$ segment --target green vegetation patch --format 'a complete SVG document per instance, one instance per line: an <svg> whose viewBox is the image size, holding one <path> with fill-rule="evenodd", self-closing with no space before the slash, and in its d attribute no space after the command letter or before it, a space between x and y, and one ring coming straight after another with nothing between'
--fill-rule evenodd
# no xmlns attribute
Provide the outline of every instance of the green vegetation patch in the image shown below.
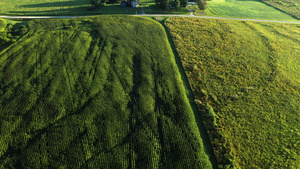
<svg viewBox="0 0 300 169"><path fill-rule="evenodd" d="M195 101L201 112L210 135L218 161L223 165L232 165L236 168L300 168L300 118L299 114L300 104L300 58L300 29L299 25L258 22L252 22L188 18L170 18L165 22L172 36L195 95Z"/></svg>
<svg viewBox="0 0 300 169"><path fill-rule="evenodd" d="M91 13L91 11L87 11L87 7L91 5L91 0L1 0L0 3L0 14L19 15L59 15L66 14L70 15L75 14L80 14Z"/></svg>
<svg viewBox="0 0 300 169"><path fill-rule="evenodd" d="M4 31L6 27L6 21L5 20L0 18L0 32Z"/></svg>
<svg viewBox="0 0 300 169"><path fill-rule="evenodd" d="M238 18L247 18L258 19L279 20L284 20L291 21L296 20L295 18L290 15L280 11L264 3L259 0L248 1L240 0L211 0L213 1L208 1L208 9L205 11L208 11L208 14L212 14L215 16L233 17Z"/></svg>
<svg viewBox="0 0 300 169"><path fill-rule="evenodd" d="M211 168L210 162L204 151L203 145L192 110L188 102L180 76L163 27L159 24L149 19L134 17L118 17L107 16L90 19L64 20L35 20L29 23L31 32L24 38L0 53L0 125L0 168L153 168Z"/></svg>
<svg viewBox="0 0 300 169"><path fill-rule="evenodd" d="M300 19L300 0L263 0L264 2L277 8Z"/></svg>

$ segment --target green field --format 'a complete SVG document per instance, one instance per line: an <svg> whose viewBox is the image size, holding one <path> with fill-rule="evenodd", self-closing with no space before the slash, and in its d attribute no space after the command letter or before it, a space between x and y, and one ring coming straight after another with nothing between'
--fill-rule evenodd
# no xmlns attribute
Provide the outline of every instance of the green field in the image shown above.
<svg viewBox="0 0 300 169"><path fill-rule="evenodd" d="M300 0L284 0L280 1L274 0L263 0L264 2L277 8L300 19Z"/></svg>
<svg viewBox="0 0 300 169"><path fill-rule="evenodd" d="M273 20L284 20L289 21L298 20L296 19L290 15L280 11L264 3L259 0L248 1L240 0L213 0L206 3L208 3L208 7L209 8L204 11L208 14L206 15L219 16L227 17L242 18L264 19ZM196 12L202 12L198 8Z"/></svg>
<svg viewBox="0 0 300 169"><path fill-rule="evenodd" d="M92 0L32 0L0 0L0 14L11 15L81 15L104 14L144 14L142 13L150 14L154 13L169 14L189 14L189 12L186 8L182 8L177 11L174 9L170 9L163 11L158 8L155 4L155 0L140 0L140 6L137 8L121 7L120 2L113 4L104 4L98 9L91 11L86 10L90 5Z"/></svg>
<svg viewBox="0 0 300 169"><path fill-rule="evenodd" d="M201 112L210 135L218 161L222 164L229 164L236 168L288 168L295 169L300 168L300 86L300 82L300 25L256 22L188 18L170 18L165 23L171 32L175 45L185 69L195 95L195 100Z"/></svg>
<svg viewBox="0 0 300 169"><path fill-rule="evenodd" d="M90 0L36 0L0 0L0 14L15 15L69 15L82 14L93 13L88 11L87 12L87 7L90 6Z"/></svg>
<svg viewBox="0 0 300 169"><path fill-rule="evenodd" d="M31 31L20 40L0 53L0 146L0 168L148 168L212 168L204 149L194 115L186 95L176 63L165 32L162 26L156 22L149 19L134 17L120 17L104 16L91 19L63 20L35 20L29 23Z"/></svg>

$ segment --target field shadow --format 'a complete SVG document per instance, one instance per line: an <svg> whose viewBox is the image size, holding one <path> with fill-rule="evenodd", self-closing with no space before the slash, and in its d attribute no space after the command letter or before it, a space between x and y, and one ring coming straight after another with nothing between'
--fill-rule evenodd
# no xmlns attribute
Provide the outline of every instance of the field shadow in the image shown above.
<svg viewBox="0 0 300 169"><path fill-rule="evenodd" d="M97 11L93 11L93 12L87 10L87 7L75 7L77 8L72 8L56 9L48 10L30 11L25 11L27 10L19 11L12 11L8 13L11 15L33 15L37 16L42 15L46 16L49 15L77 15L92 14L97 13Z"/></svg>
<svg viewBox="0 0 300 169"><path fill-rule="evenodd" d="M84 2L86 3L75 1L66 1L62 2L53 2L41 3L37 4L23 5L19 6L22 8L40 8L55 7L69 7L77 5L88 5L89 3Z"/></svg>
<svg viewBox="0 0 300 169"><path fill-rule="evenodd" d="M138 7L140 8L125 7L121 7L121 6L116 4L116 5L103 6L100 8L101 14L141 14L142 12L142 8Z"/></svg>

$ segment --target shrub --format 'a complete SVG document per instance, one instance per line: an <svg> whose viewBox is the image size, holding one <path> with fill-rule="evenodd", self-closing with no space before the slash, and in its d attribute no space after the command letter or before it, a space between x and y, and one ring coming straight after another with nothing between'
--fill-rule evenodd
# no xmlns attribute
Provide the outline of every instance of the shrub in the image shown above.
<svg viewBox="0 0 300 169"><path fill-rule="evenodd" d="M0 18L0 32L4 31L6 26L6 21L5 20Z"/></svg>

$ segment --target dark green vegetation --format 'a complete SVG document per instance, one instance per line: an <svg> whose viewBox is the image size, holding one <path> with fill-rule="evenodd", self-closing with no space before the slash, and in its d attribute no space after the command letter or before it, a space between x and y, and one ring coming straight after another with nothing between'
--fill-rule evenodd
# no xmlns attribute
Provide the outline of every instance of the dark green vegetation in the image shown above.
<svg viewBox="0 0 300 169"><path fill-rule="evenodd" d="M206 0L198 0L197 3L198 8L201 10L203 10L203 13L206 8L207 8L207 4ZM193 9L193 11L194 11L194 10Z"/></svg>
<svg viewBox="0 0 300 169"><path fill-rule="evenodd" d="M5 48L9 45L15 42L20 39L20 38L26 34L27 34L28 30L26 23L28 22L24 21L20 23L16 21L9 21L9 23L5 22L7 21L3 19L0 19L0 50L4 49Z"/></svg>
<svg viewBox="0 0 300 169"><path fill-rule="evenodd" d="M300 19L300 0L263 0L264 2L277 8Z"/></svg>
<svg viewBox="0 0 300 169"><path fill-rule="evenodd" d="M169 18L166 23L172 35L176 47L195 95L195 101L200 111L210 135L218 161L223 165L232 166L236 168L300 168L300 116L299 112L300 106L300 59L300 25L222 20L217 20L190 18Z"/></svg>
<svg viewBox="0 0 300 169"><path fill-rule="evenodd" d="M22 39L0 53L0 125L0 168L129 168L212 168L204 151L202 142L191 107L188 102L178 70L164 30L161 25L149 19L134 17L116 17L107 16L90 19L64 20L35 20L29 23L31 31Z"/></svg>

